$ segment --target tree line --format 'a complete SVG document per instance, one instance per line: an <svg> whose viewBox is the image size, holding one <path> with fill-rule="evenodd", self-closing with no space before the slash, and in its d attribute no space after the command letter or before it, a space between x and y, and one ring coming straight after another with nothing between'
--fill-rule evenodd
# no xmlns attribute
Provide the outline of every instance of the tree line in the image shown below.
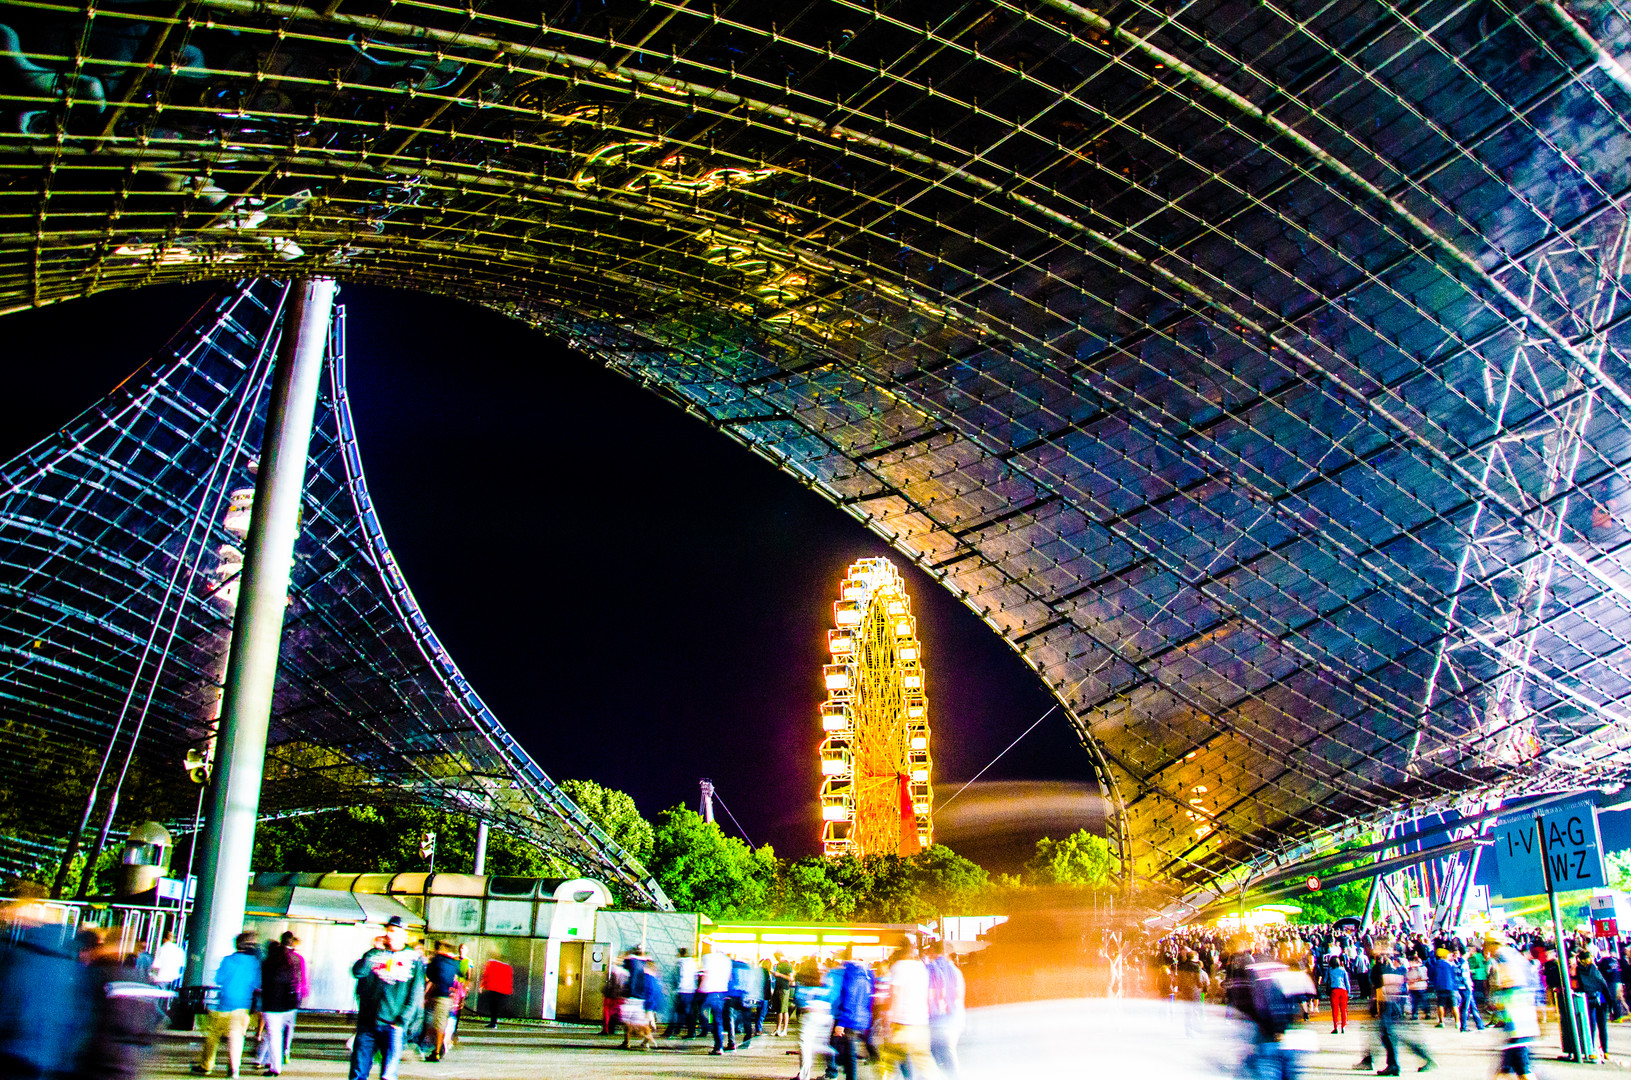
<svg viewBox="0 0 1631 1080"><path fill-rule="evenodd" d="M1001 913L1024 901L1022 894L1048 885L1098 889L1109 886L1114 862L1107 841L1084 830L1058 840L1043 839L1020 874L995 874L938 843L913 856L883 855L829 859L817 856L783 860L769 844L754 848L683 806L669 808L648 822L627 794L589 781L567 780L560 785L591 819L646 867L679 910L699 912L717 920L780 920L917 922L941 916ZM253 865L258 870L311 871L340 870L411 871L428 869L419 841L427 831L437 833L437 866L450 870L469 868L474 854L475 824L468 819L419 807L352 806L318 814L265 822L258 829ZM571 871L533 848L494 832L489 842L488 873L512 876L565 876Z"/></svg>

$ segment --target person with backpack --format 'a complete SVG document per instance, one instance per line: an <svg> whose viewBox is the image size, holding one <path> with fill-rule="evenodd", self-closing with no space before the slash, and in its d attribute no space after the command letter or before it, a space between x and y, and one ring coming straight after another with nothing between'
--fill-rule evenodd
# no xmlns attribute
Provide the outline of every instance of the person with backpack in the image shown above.
<svg viewBox="0 0 1631 1080"><path fill-rule="evenodd" d="M269 945L262 963L261 1002L263 1029L257 1053L257 1062L271 1075L280 1075L290 1055L297 1012L309 988L305 960L297 950L299 942L292 932L284 932L279 941Z"/></svg>
<svg viewBox="0 0 1631 1080"><path fill-rule="evenodd" d="M1306 973L1276 961L1247 963L1242 973L1242 992L1237 998L1243 1011L1254 1026L1255 1036L1246 1072L1263 1080L1297 1080L1301 1073L1302 1054L1310 1048L1301 1031L1293 1032L1292 1028L1303 1019L1303 1004L1316 996L1316 989Z"/></svg>

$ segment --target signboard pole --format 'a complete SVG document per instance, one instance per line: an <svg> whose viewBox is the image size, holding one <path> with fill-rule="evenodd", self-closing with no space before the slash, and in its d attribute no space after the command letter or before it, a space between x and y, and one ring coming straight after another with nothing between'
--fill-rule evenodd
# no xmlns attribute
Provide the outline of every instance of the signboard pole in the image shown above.
<svg viewBox="0 0 1631 1080"><path fill-rule="evenodd" d="M1542 867L1557 948L1557 958L1561 985L1557 990L1562 1027L1570 1036L1562 1047L1567 1051L1570 1046L1574 1047L1572 1054L1568 1054L1568 1061L1583 1061L1579 1040L1580 1027L1575 1022L1572 985L1568 977L1568 952L1561 919L1551 862L1548 856L1546 829L1541 815L1537 813L1535 817L1536 828L1540 835L1540 850Z"/></svg>

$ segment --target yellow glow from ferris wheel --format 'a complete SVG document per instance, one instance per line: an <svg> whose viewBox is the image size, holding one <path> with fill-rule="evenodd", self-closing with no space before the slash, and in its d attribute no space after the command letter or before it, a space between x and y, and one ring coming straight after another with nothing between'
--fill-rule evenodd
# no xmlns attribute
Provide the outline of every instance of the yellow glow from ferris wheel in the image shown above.
<svg viewBox="0 0 1631 1080"><path fill-rule="evenodd" d="M930 733L927 717L926 676L909 597L897 568L887 559L869 557L850 566L833 607L833 629L826 632L831 663L823 666L823 681L828 697L821 709L823 740L820 755L822 840L825 855L911 854L932 842Z"/></svg>

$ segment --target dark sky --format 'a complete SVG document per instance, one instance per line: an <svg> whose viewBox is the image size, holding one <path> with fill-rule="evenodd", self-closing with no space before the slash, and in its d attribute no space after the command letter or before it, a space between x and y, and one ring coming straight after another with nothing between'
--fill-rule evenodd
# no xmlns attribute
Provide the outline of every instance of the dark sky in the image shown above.
<svg viewBox="0 0 1631 1080"><path fill-rule="evenodd" d="M432 626L487 703L554 778L586 777L629 792L648 816L681 801L696 806L698 777L709 776L752 840L786 855L815 852L819 677L837 582L853 559L892 554L883 542L825 501L702 423L544 336L498 315L447 298L347 285L348 374L367 478L390 543ZM9 457L86 407L157 350L211 292L205 287L165 287L82 300L0 319L7 392L0 395L0 457ZM926 654L937 790L943 798L992 759L1054 703L1037 678L961 604L896 555L907 578ZM1057 711L986 774L985 780L1086 780L1089 759Z"/></svg>

